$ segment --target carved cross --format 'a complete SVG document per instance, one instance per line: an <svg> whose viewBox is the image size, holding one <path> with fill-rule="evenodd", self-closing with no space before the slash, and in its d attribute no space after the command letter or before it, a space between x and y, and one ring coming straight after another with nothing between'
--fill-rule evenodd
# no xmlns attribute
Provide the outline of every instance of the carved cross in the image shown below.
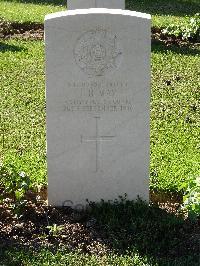
<svg viewBox="0 0 200 266"><path fill-rule="evenodd" d="M114 138L116 137L114 136L109 136L103 135L99 135L99 127L98 122L100 119L100 117L94 117L96 121L96 131L95 136L87 137L85 137L81 135L81 143L86 142L94 142L96 147L96 172L98 172L100 168L100 158L99 160L100 154L100 146L101 142L106 141L110 141Z"/></svg>

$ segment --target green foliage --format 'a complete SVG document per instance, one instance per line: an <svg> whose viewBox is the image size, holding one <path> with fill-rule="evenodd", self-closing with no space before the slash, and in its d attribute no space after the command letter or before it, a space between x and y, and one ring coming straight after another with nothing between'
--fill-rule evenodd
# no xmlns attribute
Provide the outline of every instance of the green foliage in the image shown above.
<svg viewBox="0 0 200 266"><path fill-rule="evenodd" d="M161 27L163 28L171 25L172 24L178 25L183 24L187 24L188 17L186 16L193 16L199 9L200 11L200 1L198 0L143 0L127 0L126 3L126 8L135 11L137 11L151 14L152 16L152 25L157 27Z"/></svg>
<svg viewBox="0 0 200 266"><path fill-rule="evenodd" d="M1 187L0 202L2 202L6 197L10 197L13 198L13 202L11 207L13 208L16 214L19 214L26 203L27 202L25 197L26 193L30 188L30 183L31 185L30 178L23 172L18 172L14 166L13 165L5 166L1 165L0 168L0 189Z"/></svg>
<svg viewBox="0 0 200 266"><path fill-rule="evenodd" d="M47 226L47 228L49 231L49 233L53 236L58 236L61 232L63 230L63 226L61 225L54 224L52 225Z"/></svg>
<svg viewBox="0 0 200 266"><path fill-rule="evenodd" d="M176 37L180 37L184 40L200 41L200 15L198 12L194 17L190 18L187 24L181 25L174 24L170 25L162 31L164 34L175 35Z"/></svg>
<svg viewBox="0 0 200 266"><path fill-rule="evenodd" d="M179 189L185 191L185 194L183 198L183 203L182 208L188 210L189 217L192 219L196 219L196 218L200 217L200 177L193 177L188 180L188 182L183 182L182 186Z"/></svg>

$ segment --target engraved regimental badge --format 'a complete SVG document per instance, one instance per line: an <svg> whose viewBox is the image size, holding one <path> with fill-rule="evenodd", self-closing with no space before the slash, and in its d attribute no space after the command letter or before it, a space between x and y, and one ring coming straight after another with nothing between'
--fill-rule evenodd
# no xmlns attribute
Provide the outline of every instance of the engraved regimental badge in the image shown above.
<svg viewBox="0 0 200 266"><path fill-rule="evenodd" d="M93 77L94 76L102 76L111 70L116 69L120 64L122 56L122 50L120 46L118 41L117 36L110 33L106 30L96 29L98 30L92 30L85 33L80 36L77 41L74 50L74 56L76 63L81 69L85 73L89 76Z"/></svg>

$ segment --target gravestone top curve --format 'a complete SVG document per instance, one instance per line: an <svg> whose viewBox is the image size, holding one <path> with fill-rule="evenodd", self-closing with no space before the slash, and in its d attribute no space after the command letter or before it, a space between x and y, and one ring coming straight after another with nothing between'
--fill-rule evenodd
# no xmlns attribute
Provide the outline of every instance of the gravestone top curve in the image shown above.
<svg viewBox="0 0 200 266"><path fill-rule="evenodd" d="M103 8L120 9L125 9L125 0L68 0L67 2L67 6L68 10L75 9L79 9L86 8L84 9L91 8Z"/></svg>
<svg viewBox="0 0 200 266"><path fill-rule="evenodd" d="M109 10L104 8L92 8L88 9L82 9L76 10L62 11L54 13L48 14L45 17L45 22L48 20L56 18L60 18L66 16L80 15L93 14L108 14L119 15L130 16L138 18L146 19L150 20L151 19L151 15L149 14L133 11L126 10L110 9Z"/></svg>

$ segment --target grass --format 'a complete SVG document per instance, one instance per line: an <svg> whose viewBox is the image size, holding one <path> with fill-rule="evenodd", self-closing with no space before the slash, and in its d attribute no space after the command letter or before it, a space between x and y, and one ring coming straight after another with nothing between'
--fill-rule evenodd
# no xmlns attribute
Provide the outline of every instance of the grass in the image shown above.
<svg viewBox="0 0 200 266"><path fill-rule="evenodd" d="M192 176L198 176L200 172L200 138L199 134L200 122L200 93L199 89L200 81L200 74L198 66L200 63L199 59L200 47L196 50L185 48L169 48L159 45L154 45L152 48L152 80L151 103L151 188L162 191L164 189L173 191L177 190L184 180L186 180Z"/></svg>
<svg viewBox="0 0 200 266"><path fill-rule="evenodd" d="M62 266L68 265L69 266L105 266L118 265L116 266L132 265L130 266L136 265L141 266L148 265L143 263L145 263L145 259L134 253L134 257L129 255L125 256L107 255L109 256L100 257L93 255L85 255L79 252L70 252L66 250L54 252L47 250L43 249L42 251L38 252L33 252L29 251L28 253L24 250L20 251L16 250L11 250L6 253L6 259L3 265L10 266L20 265L33 266L59 265Z"/></svg>
<svg viewBox="0 0 200 266"><path fill-rule="evenodd" d="M187 23L188 17L192 16L200 10L200 1L198 0L143 0L126 0L126 8L132 10L140 11L141 12L148 13L152 15L152 23L154 26L161 27L165 27L171 24L183 24Z"/></svg>
<svg viewBox="0 0 200 266"><path fill-rule="evenodd" d="M33 41L29 42L12 40L14 41L0 42L0 72L2 73L1 80L1 88L0 93L1 103L0 122L1 120L0 149L0 156L5 164L13 164L17 170L26 172L31 178L34 184L46 182L45 128L45 101L44 78L44 44L40 41Z"/></svg>
<svg viewBox="0 0 200 266"><path fill-rule="evenodd" d="M155 191L162 192L177 192L181 184L186 181L192 176L199 176L200 170L200 93L199 89L200 83L200 63L199 56L200 46L176 47L158 43L152 45L152 79L151 102L151 160L150 164L151 176L150 188ZM47 183L46 177L45 122L45 96L44 45L42 41L30 41L14 40L0 40L0 61L1 83L0 97L1 101L0 110L0 161L8 167L11 163L18 172L24 172L30 176L33 187ZM164 266L176 266L199 265L199 257L192 254L158 258L158 252L167 253L169 249L177 246L182 233L176 235L180 226L187 226L183 220L177 219L173 216L165 216L153 217L144 211L139 213L131 212L130 217L120 211L120 206L110 208L106 206L102 209L97 206L93 211L91 215L95 217L101 225L105 225L104 232L111 237L116 233L117 237L112 241L118 250L123 248L124 252L115 252L101 256L61 249L52 251L51 249L32 250L25 247L14 248L8 247L0 249L0 266L31 265L109 265ZM130 0L125 2L128 8L153 14L153 25L162 27L172 23L186 23L188 16L194 15L200 8L200 0L151 0ZM43 0L22 0L4 1L0 0L0 16L6 20L23 22L28 21L43 22L45 14L65 9L63 1ZM134 245L128 246L125 240L129 237L120 238L124 228L131 235L130 230L137 230Z"/></svg>
<svg viewBox="0 0 200 266"><path fill-rule="evenodd" d="M194 261L193 257L184 258L180 258L176 260L169 260L157 261L153 259L142 256L138 253L136 251L132 253L130 252L126 255L120 255L112 254L104 256L91 255L85 254L78 252L70 252L66 250L62 250L55 252L53 252L47 249L44 249L39 252L23 250L20 251L15 249L9 249L11 250L6 252L4 258L7 258L3 262L2 266L49 266L47 265L56 266L104 266L186 266L190 265L194 266L198 266L199 264L198 258Z"/></svg>
<svg viewBox="0 0 200 266"><path fill-rule="evenodd" d="M177 24L181 23L183 24L187 23L189 16L192 16L200 10L200 4L199 0L160 0L126 0L126 9L134 10L141 12L150 13L152 16L152 22L154 26L161 27L165 27L172 23ZM5 0L0 0L0 18L10 21L14 21L25 22L29 21L36 22L43 22L45 15L50 13L57 12L62 10L66 10L66 1L62 0L52 1L54 0L11 0L3 1Z"/></svg>
<svg viewBox="0 0 200 266"><path fill-rule="evenodd" d="M158 191L177 191L180 185L191 176L198 176L200 171L200 139L199 135L200 119L200 95L199 86L200 82L198 53L200 52L199 48L194 49L190 48L167 48L161 45L152 45L152 82L151 107L151 189ZM45 131L45 101L44 68L44 44L40 41L31 41L11 40L1 42L0 65L0 70L3 74L1 80L1 87L0 96L2 100L1 109L1 139L0 154L5 164L14 164L18 171L23 171L30 175L33 184L46 183Z"/></svg>
<svg viewBox="0 0 200 266"><path fill-rule="evenodd" d="M44 16L47 14L56 12L64 10L66 10L66 4L64 5L65 1L39 1L35 0L31 1L19 1L15 0L7 1L0 0L0 18L9 21L27 22L28 21L44 23ZM55 5L55 2L57 2L57 5Z"/></svg>

